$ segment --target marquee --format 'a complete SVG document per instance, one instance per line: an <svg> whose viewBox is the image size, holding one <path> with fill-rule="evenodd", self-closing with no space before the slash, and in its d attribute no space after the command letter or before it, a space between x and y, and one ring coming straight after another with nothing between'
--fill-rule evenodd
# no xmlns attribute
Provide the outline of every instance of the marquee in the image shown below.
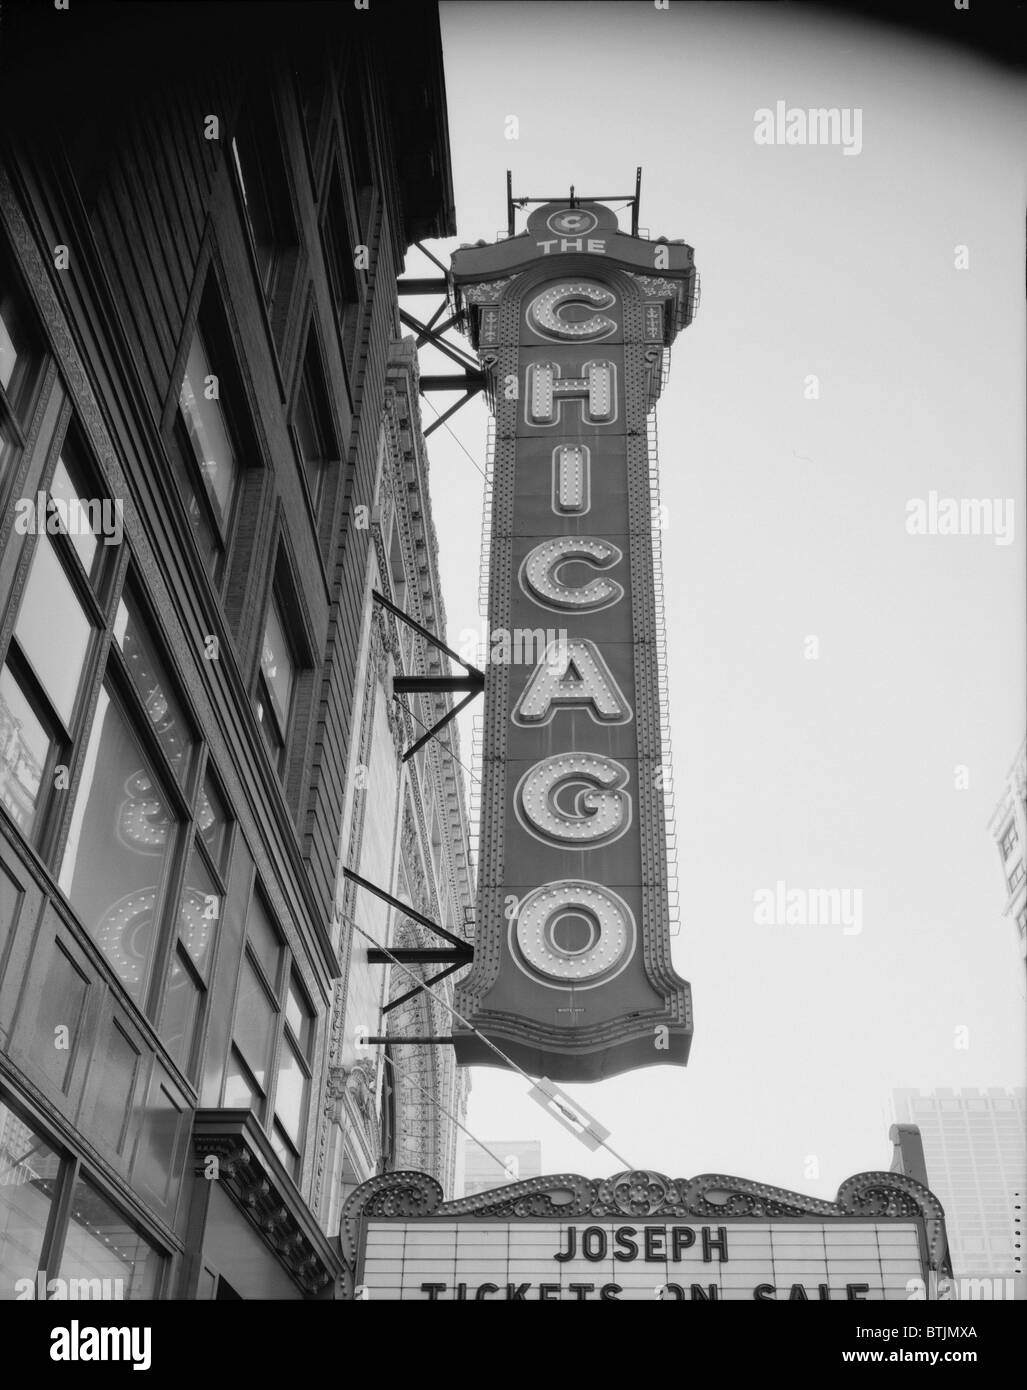
<svg viewBox="0 0 1027 1390"><path fill-rule="evenodd" d="M655 1172L626 1172L604 1181L566 1174L529 1180L446 1203L438 1184L425 1174L397 1173L374 1178L352 1194L344 1210L342 1240L352 1281L349 1293L356 1298L413 1301L905 1301L936 1279L946 1250L941 1206L928 1190L903 1174L868 1171L845 1181L834 1203L720 1174L673 1180Z"/></svg>

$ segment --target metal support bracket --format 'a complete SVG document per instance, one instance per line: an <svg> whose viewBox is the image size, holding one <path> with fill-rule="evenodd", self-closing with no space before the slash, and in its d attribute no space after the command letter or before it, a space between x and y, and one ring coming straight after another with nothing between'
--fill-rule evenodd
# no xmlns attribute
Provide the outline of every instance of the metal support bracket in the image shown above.
<svg viewBox="0 0 1027 1390"><path fill-rule="evenodd" d="M419 351L427 345L440 352L462 370L450 373L426 372L419 377L419 393L460 391L464 393L459 400L422 430L426 439L472 398L487 387L487 378L477 361L469 355L463 345L446 335L462 326L461 312L445 314L452 306L452 273L421 243L414 244L442 272L440 276L402 277L397 280L397 291L402 298L440 295L440 302L426 322L402 307L399 312L401 323L416 333L415 348Z"/></svg>
<svg viewBox="0 0 1027 1390"><path fill-rule="evenodd" d="M485 676L481 670L461 658L435 635L418 623L377 590L372 590L372 600L382 605L396 617L465 669L466 676L398 676L393 678L392 687L394 696L411 693L451 693L466 690L466 695L416 741L401 757L404 763L453 719L467 705L484 690Z"/></svg>
<svg viewBox="0 0 1027 1390"><path fill-rule="evenodd" d="M397 961L406 964L442 963L446 967L424 981L424 987L440 981L456 971L472 963L474 956L473 944L452 934L412 907L348 868L343 868L343 875L358 886L362 887L451 944L450 948L399 948L389 951L379 948L369 948L367 956L368 963L387 964ZM382 1013L388 1013L422 991L422 986L418 985L384 1006Z"/></svg>

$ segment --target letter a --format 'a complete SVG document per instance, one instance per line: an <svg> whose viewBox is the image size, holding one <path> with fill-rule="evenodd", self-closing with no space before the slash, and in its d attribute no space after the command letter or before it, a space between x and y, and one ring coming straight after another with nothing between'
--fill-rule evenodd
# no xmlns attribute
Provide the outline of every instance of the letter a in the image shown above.
<svg viewBox="0 0 1027 1390"><path fill-rule="evenodd" d="M528 681L512 713L513 722L523 726L535 726L548 723L557 708L585 709L597 723L619 724L630 722L632 711L595 643L584 638L551 642Z"/></svg>

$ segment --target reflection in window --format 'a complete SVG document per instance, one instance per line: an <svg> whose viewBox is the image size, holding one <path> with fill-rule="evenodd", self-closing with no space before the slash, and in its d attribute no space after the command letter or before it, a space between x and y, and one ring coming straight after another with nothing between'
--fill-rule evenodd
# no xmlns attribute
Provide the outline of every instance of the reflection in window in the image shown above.
<svg viewBox="0 0 1027 1390"><path fill-rule="evenodd" d="M13 275L0 249L0 385L13 412L18 416L27 401L37 374L40 357L30 325L26 300L15 284Z"/></svg>
<svg viewBox="0 0 1027 1390"><path fill-rule="evenodd" d="M14 455L17 445L13 429L0 418L0 481L3 478Z"/></svg>
<svg viewBox="0 0 1027 1390"><path fill-rule="evenodd" d="M79 558L87 575L94 578L94 568L101 553L97 532L93 524L97 500L101 501L102 508L110 508L110 499L90 499L84 486L73 478L63 456L58 460L50 487L50 496L57 505L54 510L62 521L67 517L68 526L62 526Z"/></svg>
<svg viewBox="0 0 1027 1390"><path fill-rule="evenodd" d="M296 398L294 424L300 455L315 511L319 506L327 463L336 452L327 401L327 395L313 332L311 330Z"/></svg>
<svg viewBox="0 0 1027 1390"><path fill-rule="evenodd" d="M272 988L277 990L278 974L282 952L282 943L278 932L259 894L254 895L248 918L247 929L248 945L260 963Z"/></svg>
<svg viewBox="0 0 1027 1390"><path fill-rule="evenodd" d="M50 737L9 667L4 666L0 674L0 799L26 837L31 837L40 803L41 785L51 746Z"/></svg>
<svg viewBox="0 0 1027 1390"><path fill-rule="evenodd" d="M152 1299L157 1294L163 1259L157 1250L85 1179L78 1178L72 1192L70 1218L61 1261L61 1279L102 1280L121 1281L121 1298Z"/></svg>
<svg viewBox="0 0 1027 1390"><path fill-rule="evenodd" d="M266 1092L270 1056L274 1041L276 1009L248 958L244 956L236 1008L234 1039L237 1048L247 1066L250 1075L260 1090Z"/></svg>
<svg viewBox="0 0 1027 1390"><path fill-rule="evenodd" d="M273 595L269 606L263 640L257 709L257 715L270 747L275 752L283 747L286 739L295 673L295 668L285 636L280 610Z"/></svg>
<svg viewBox="0 0 1027 1390"><path fill-rule="evenodd" d="M91 634L90 622L62 566L50 537L41 533L37 541L15 630L15 637L65 725L69 725Z"/></svg>
<svg viewBox="0 0 1027 1390"><path fill-rule="evenodd" d="M306 1121L310 1079L310 1051L313 1034L313 1014L297 981L294 976L289 983L285 1007L285 1027L276 1081L275 1098L275 1128L286 1141L286 1153L279 1155L295 1177Z"/></svg>
<svg viewBox="0 0 1027 1390"><path fill-rule="evenodd" d="M42 1261L44 1241L60 1170L60 1156L15 1112L0 1100L0 1301L16 1298L16 1281L25 1278L34 1279Z"/></svg>
<svg viewBox="0 0 1027 1390"><path fill-rule="evenodd" d="M126 716L105 687L100 693L60 873L60 885L130 994L139 1001L146 987L155 938L157 914L176 829L165 794Z"/></svg>
<svg viewBox="0 0 1027 1390"><path fill-rule="evenodd" d="M206 847L213 861L220 869L224 869L224 858L227 841L228 825L228 817L223 800L217 790L212 778L208 774L201 789L197 818L197 822Z"/></svg>
<svg viewBox="0 0 1027 1390"><path fill-rule="evenodd" d="M253 142L253 129L249 126L241 143L236 137L231 140L231 150L256 257L261 287L267 300L273 296L277 257L273 215L263 166Z"/></svg>
<svg viewBox="0 0 1027 1390"><path fill-rule="evenodd" d="M227 423L219 398L214 398L214 373L203 338L198 328L190 348L186 371L180 391L179 403L191 446L212 508L222 533L226 531L238 474L238 466ZM220 380L216 388L220 395Z"/></svg>
<svg viewBox="0 0 1027 1390"><path fill-rule="evenodd" d="M126 659L130 678L148 714L163 748L179 780L183 785L187 782L195 741L191 726L176 695L166 667L142 618L138 602L127 588L119 603L114 625L114 636Z"/></svg>
<svg viewBox="0 0 1027 1390"><path fill-rule="evenodd" d="M214 941L220 918L221 902L220 894L211 874L195 846L189 857L179 910L178 923L181 944L202 978L208 977Z"/></svg>
<svg viewBox="0 0 1027 1390"><path fill-rule="evenodd" d="M203 991L192 973L180 945L173 959L166 992L160 1031L162 1039L175 1062L186 1075L190 1075L196 1031L202 1005Z"/></svg>

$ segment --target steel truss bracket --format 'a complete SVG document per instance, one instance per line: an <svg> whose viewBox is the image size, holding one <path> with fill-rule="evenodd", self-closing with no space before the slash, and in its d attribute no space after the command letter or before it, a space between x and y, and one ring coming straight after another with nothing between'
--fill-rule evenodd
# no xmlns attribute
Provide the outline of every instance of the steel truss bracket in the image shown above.
<svg viewBox="0 0 1027 1390"><path fill-rule="evenodd" d="M450 693L466 691L465 697L451 708L402 755L402 761L406 762L478 695L484 691L485 677L483 672L460 657L435 635L422 626L377 590L372 590L372 599L381 605L438 649L465 668L466 676L397 676L392 679L392 692L394 697L411 693Z"/></svg>
<svg viewBox="0 0 1027 1390"><path fill-rule="evenodd" d="M442 272L438 277L401 277L397 282L397 289L401 298L440 295L440 302L426 322L401 307L399 314L401 323L416 334L415 347L418 351L428 344L448 358L461 370L450 373L423 373L419 379L419 390L422 395L439 391L463 391L461 398L423 430L425 438L429 436L478 393L486 389L488 378L477 362L460 343L446 335L461 327L463 316L459 311L453 312L453 289L451 271L418 241L415 246Z"/></svg>
<svg viewBox="0 0 1027 1390"><path fill-rule="evenodd" d="M444 963L446 968L424 981L424 988L440 981L457 970L471 964L474 958L474 944L454 935L414 908L348 868L343 868L343 877L373 894L450 944L450 948L399 948L389 951L379 948L370 948L367 957L369 964L388 964L397 961L404 964ZM392 1011L423 990L419 984L383 1007L383 1014Z"/></svg>

